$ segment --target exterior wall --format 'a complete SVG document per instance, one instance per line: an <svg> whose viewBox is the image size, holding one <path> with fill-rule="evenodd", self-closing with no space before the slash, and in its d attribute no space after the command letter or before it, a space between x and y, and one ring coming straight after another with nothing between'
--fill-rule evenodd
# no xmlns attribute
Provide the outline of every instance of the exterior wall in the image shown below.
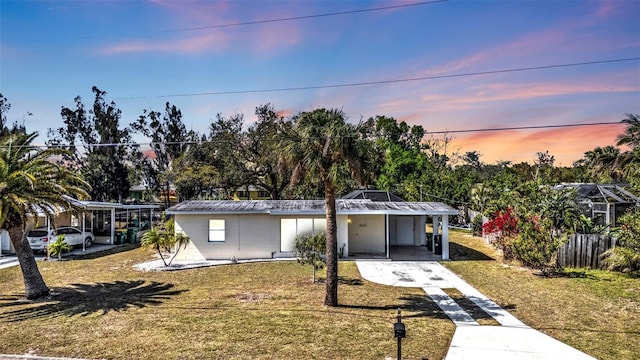
<svg viewBox="0 0 640 360"><path fill-rule="evenodd" d="M422 215L423 216L414 216L414 225L415 223L414 229L415 233L414 234L414 246L424 246L426 243L426 216Z"/></svg>
<svg viewBox="0 0 640 360"><path fill-rule="evenodd" d="M310 217L300 216L274 216L265 214L219 215L179 215L175 216L176 231L183 231L190 239L188 258L193 259L229 259L233 257L240 259L247 259L270 258L281 251L281 219L325 219L317 216ZM225 219L225 242L208 242L208 225L209 219ZM337 215L337 226L338 249L344 248L344 256L349 253L347 216ZM384 242L382 244L384 250Z"/></svg>
<svg viewBox="0 0 640 360"><path fill-rule="evenodd" d="M386 253L385 222L385 215L352 215L348 217L351 222L348 227L349 251L352 253Z"/></svg>
<svg viewBox="0 0 640 360"><path fill-rule="evenodd" d="M348 256L350 249L349 238L349 234L348 229L349 231L348 216L346 215L336 215L337 227L337 233L338 251L340 256L340 250L343 249L343 253L344 257Z"/></svg>
<svg viewBox="0 0 640 360"><path fill-rule="evenodd" d="M233 257L240 259L265 258L271 258L273 253L279 252L280 246L280 217L270 216L266 214L226 215L218 215L209 214L205 215L175 215L176 227L180 229L188 236L193 244L205 259L229 259ZM208 242L209 231L208 226L210 219L225 219L225 242Z"/></svg>
<svg viewBox="0 0 640 360"><path fill-rule="evenodd" d="M283 219L322 219L317 216L277 216L265 214L241 214L219 215L208 214L198 215L182 215L175 215L176 230L184 232L191 240L189 256L194 259L230 259L234 257L238 259L247 259L270 258L274 255L281 252L281 226ZM349 253L386 253L386 242L385 215L337 215L337 228L338 250L343 249L343 255L347 257ZM425 240L425 216L403 216L406 223L410 222L413 226L410 230L404 232L410 236L409 245L419 246ZM225 242L209 242L209 219L225 219ZM389 216L389 239L397 238L397 216ZM443 229L443 259L448 259L448 244L447 231ZM443 226L447 226L445 218Z"/></svg>
<svg viewBox="0 0 640 360"><path fill-rule="evenodd" d="M392 247L393 246L397 245L397 225L396 216L392 216L390 215L388 216L389 224L389 230L388 228L389 236L389 243Z"/></svg>

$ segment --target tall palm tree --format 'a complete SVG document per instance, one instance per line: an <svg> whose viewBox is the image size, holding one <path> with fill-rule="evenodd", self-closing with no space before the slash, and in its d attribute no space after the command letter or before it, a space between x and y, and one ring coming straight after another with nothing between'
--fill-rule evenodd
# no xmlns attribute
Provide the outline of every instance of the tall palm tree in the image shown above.
<svg viewBox="0 0 640 360"><path fill-rule="evenodd" d="M24 228L30 215L36 217L40 212L48 216L54 216L56 211L72 209L72 205L66 196L87 197L89 185L77 174L66 168L50 161L52 156L59 156L67 152L60 149L43 149L31 144L36 137L37 133L17 133L0 138L0 228L7 228L22 270L27 299L35 299L46 295L50 292L39 271L30 246L24 235Z"/></svg>
<svg viewBox="0 0 640 360"><path fill-rule="evenodd" d="M331 109L317 109L310 112L303 112L294 118L295 123L285 142L284 150L295 167L292 178L292 185L298 184L304 178L310 181L318 181L324 188L326 219L326 259L327 271L326 292L324 304L330 306L338 306L338 259L337 236L336 207L336 187L340 182L350 178L357 178L362 174L361 170L365 154L361 145L367 131L362 131L361 126L367 126L362 123L357 126L346 123L344 114L341 110Z"/></svg>
<svg viewBox="0 0 640 360"><path fill-rule="evenodd" d="M621 152L619 148L610 145L603 147L597 147L584 153L584 157L574 164L578 166L585 166L590 177L599 182L619 182L623 180L625 170L631 159L630 153L626 152Z"/></svg>

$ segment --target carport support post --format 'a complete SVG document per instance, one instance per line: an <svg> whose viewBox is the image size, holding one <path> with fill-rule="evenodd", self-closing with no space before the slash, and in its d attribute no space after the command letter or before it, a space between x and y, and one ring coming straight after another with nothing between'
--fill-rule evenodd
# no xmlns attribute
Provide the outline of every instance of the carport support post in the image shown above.
<svg viewBox="0 0 640 360"><path fill-rule="evenodd" d="M83 253L86 249L85 248L85 213L83 210L82 215L81 229L82 239L82 245Z"/></svg>
<svg viewBox="0 0 640 360"><path fill-rule="evenodd" d="M443 215L442 228L442 260L448 260L449 258L449 251L448 230L448 215Z"/></svg>
<svg viewBox="0 0 640 360"><path fill-rule="evenodd" d="M110 245L112 245L114 244L115 226L115 207L111 209L111 215L110 234Z"/></svg>
<svg viewBox="0 0 640 360"><path fill-rule="evenodd" d="M389 247L390 249L390 241L389 230L390 232L389 225L389 215L387 214L385 214L385 226L386 232L385 230L386 237L385 235L386 249L386 258L388 259L390 256Z"/></svg>

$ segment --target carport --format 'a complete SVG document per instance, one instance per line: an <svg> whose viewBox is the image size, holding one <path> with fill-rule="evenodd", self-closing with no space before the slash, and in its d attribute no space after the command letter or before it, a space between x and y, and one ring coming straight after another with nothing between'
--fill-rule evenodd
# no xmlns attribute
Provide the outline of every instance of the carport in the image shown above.
<svg viewBox="0 0 640 360"><path fill-rule="evenodd" d="M90 201L79 200L68 197L67 200L80 210L79 212L61 212L57 213L55 222L57 226L64 225L76 226L83 231L90 229L94 236L94 242L98 244L105 244L112 245L118 243L116 234L122 223L127 231L130 227L127 225L132 224L131 228L135 227L134 236L139 230L144 230L149 228L154 219L154 211L160 208L156 205L125 205L118 203ZM45 218L45 222L47 226L51 226L51 222ZM121 212L123 216L117 218L115 215ZM145 223L141 223L144 219Z"/></svg>
<svg viewBox="0 0 640 360"><path fill-rule="evenodd" d="M358 256L371 255L381 257L403 259L449 259L448 227L449 217L458 214L457 210L441 202L408 202L390 192L378 190L356 190L341 198L350 200L361 199L371 201L357 204L361 207L352 206L347 210L349 227L348 239L349 253ZM427 222L431 223L432 231L427 232Z"/></svg>
<svg viewBox="0 0 640 360"><path fill-rule="evenodd" d="M393 258L392 252L402 252L405 257L413 252L415 257L421 254L431 259L436 255L443 260L449 259L448 227L448 216L457 215L458 211L445 204L437 202L414 202L364 201L362 202L350 202L348 208L342 211L338 210L338 214L347 214L348 232L348 242L349 254L355 257L378 256L382 255L387 258ZM430 217L433 229L432 233L428 234L426 226L428 217Z"/></svg>

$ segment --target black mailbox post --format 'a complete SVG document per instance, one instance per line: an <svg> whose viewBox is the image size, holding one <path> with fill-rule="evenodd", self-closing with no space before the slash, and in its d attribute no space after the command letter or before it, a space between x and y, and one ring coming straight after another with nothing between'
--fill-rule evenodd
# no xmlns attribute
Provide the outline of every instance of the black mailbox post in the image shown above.
<svg viewBox="0 0 640 360"><path fill-rule="evenodd" d="M406 332L405 325L402 323L395 323L394 326L394 337L399 338L405 338L406 336Z"/></svg>
<svg viewBox="0 0 640 360"><path fill-rule="evenodd" d="M400 309L398 309L397 316L397 321L394 325L394 337L397 338L397 359L400 360L402 359L401 350L401 339L406 337L406 331L405 324L403 324L401 318L402 318Z"/></svg>

